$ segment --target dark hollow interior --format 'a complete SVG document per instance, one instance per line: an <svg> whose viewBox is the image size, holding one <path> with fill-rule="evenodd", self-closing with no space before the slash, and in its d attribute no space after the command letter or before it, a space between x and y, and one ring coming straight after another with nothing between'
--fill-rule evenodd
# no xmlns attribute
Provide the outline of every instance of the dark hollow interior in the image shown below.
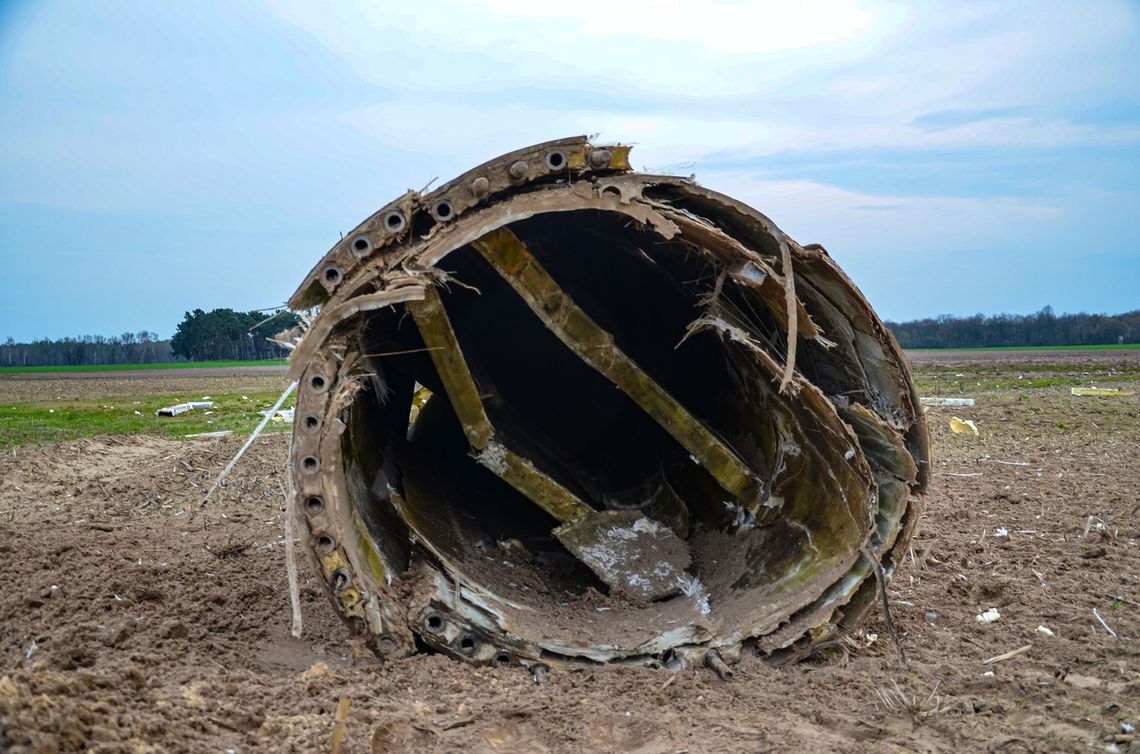
<svg viewBox="0 0 1140 754"><path fill-rule="evenodd" d="M727 530L733 519L724 502L733 498L637 403L563 344L477 251L467 245L450 253L438 266L454 279L440 294L490 419L504 443L596 509L639 507L662 482L670 485L688 508L689 532ZM362 461L373 496L385 486L373 483L376 475L422 510L423 533L440 549L461 560L517 541L525 550L544 591L557 595L581 595L589 586L604 594L606 587L550 534L559 522L475 460L413 319L404 311L372 313L361 331L361 347L384 384L383 396L375 386L361 392L351 413L349 441L372 455ZM701 299L713 289L718 270L684 241L667 241L634 228L628 218L599 210L543 214L508 226L560 286L595 322L612 334L618 346L708 428L739 427L733 409L743 400L720 337L706 331L686 337L689 326L703 314ZM727 301L761 335L778 331L769 313L728 291ZM432 396L409 428L408 408L415 382L431 390ZM432 491L413 501L407 493L413 487ZM748 440L724 436L730 447Z"/></svg>

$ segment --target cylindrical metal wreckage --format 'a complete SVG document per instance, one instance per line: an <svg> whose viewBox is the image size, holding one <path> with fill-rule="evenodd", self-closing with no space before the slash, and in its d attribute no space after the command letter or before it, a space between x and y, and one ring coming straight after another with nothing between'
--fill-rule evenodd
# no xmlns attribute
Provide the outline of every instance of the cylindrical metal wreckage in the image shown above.
<svg viewBox="0 0 1140 754"><path fill-rule="evenodd" d="M802 657L856 625L878 599L877 577L889 579L902 559L928 478L929 438L906 360L863 296L820 246L796 244L760 212L689 179L633 172L627 146L594 146L583 137L529 147L492 160L428 193L408 192L370 217L322 257L289 303L297 311L315 311L293 353L290 377L299 382L291 459L300 529L338 610L379 656L393 657L431 649L474 663L531 667L616 663L661 667L706 665L724 676L745 649L781 661Z"/></svg>

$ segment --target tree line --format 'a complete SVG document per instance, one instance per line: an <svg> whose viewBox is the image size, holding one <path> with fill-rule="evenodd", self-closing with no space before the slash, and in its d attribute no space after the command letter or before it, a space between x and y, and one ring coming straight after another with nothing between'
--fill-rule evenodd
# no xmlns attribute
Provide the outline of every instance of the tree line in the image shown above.
<svg viewBox="0 0 1140 754"><path fill-rule="evenodd" d="M161 340L155 332L143 330L136 333L128 332L116 336L88 335L55 339L42 338L28 343L16 342L10 335L0 347L0 364L7 366L54 366L155 363L174 360L171 352L169 340Z"/></svg>
<svg viewBox="0 0 1140 754"><path fill-rule="evenodd" d="M1051 306L1047 306L1035 313L1027 315L1000 314L988 317L980 314L969 317L946 315L897 323L889 321L885 323L893 332L903 348L960 348L983 347L1098 345L1140 343L1140 310L1117 315L1089 314L1055 314Z"/></svg>
<svg viewBox="0 0 1140 754"><path fill-rule="evenodd" d="M230 309L216 309L209 312L198 309L187 312L170 341L172 356L192 361L217 360L257 360L286 358L288 352L268 338L297 325L299 319L289 311L267 318L263 312L241 312Z"/></svg>
<svg viewBox="0 0 1140 754"><path fill-rule="evenodd" d="M0 347L0 366L73 366L159 363L180 361L285 359L288 351L267 339L298 324L296 316L286 311L268 320L263 312L242 312L224 308L206 312L200 309L185 313L172 338L162 339L153 331L125 332L117 336L86 335L55 339L43 338L30 342L17 342L10 335Z"/></svg>
<svg viewBox="0 0 1140 754"><path fill-rule="evenodd" d="M161 339L152 331L125 332L116 336L87 335L20 343L9 337L0 347L0 366L58 366L135 364L183 361L281 359L288 353L268 338L299 323L294 313L282 312L268 320L264 312L242 312L226 308L186 312L172 339ZM903 348L946 348L1093 345L1140 343L1140 310L1117 315L1057 314L1048 306L1033 314L959 317L947 315L903 322L886 322Z"/></svg>

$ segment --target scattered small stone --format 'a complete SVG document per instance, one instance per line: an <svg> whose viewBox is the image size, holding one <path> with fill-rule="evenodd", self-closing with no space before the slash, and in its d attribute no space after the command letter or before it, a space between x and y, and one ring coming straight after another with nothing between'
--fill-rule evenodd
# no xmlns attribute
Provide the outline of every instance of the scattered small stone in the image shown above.
<svg viewBox="0 0 1140 754"><path fill-rule="evenodd" d="M1086 559L1091 559L1103 557L1107 554L1106 548L1102 546L1096 546L1084 549L1079 553L1079 557Z"/></svg>
<svg viewBox="0 0 1140 754"><path fill-rule="evenodd" d="M1104 684L1099 678L1083 675L1070 673L1065 677L1064 681L1068 684L1080 689L1090 689L1099 687Z"/></svg>
<svg viewBox="0 0 1140 754"><path fill-rule="evenodd" d="M934 611L927 611L924 616L926 621L931 623L935 623L938 618L938 614Z"/></svg>

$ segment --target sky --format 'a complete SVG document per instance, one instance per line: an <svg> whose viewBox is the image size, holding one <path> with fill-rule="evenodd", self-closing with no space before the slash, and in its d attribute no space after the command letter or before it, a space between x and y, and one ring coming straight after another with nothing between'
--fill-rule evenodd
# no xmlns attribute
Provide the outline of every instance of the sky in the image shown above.
<svg viewBox="0 0 1140 754"><path fill-rule="evenodd" d="M447 179L503 152L554 138L588 133L604 143L632 143L635 168L682 174L753 205L801 243L822 243L886 319L1037 311L1117 313L1140 308L1140 8L1137 2L835 2L437 0L433 2L262 0L181 3L0 0L0 281L0 340L152 330L169 337L188 309L262 309L283 303L314 264L341 236L404 190Z"/></svg>

